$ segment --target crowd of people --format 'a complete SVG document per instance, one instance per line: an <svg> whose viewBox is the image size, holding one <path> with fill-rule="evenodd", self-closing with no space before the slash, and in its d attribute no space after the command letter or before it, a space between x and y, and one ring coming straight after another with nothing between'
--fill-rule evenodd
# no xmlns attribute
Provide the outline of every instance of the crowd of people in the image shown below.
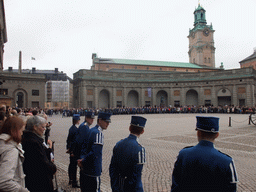
<svg viewBox="0 0 256 192"><path fill-rule="evenodd" d="M255 107L239 106L220 106L216 107L212 106L191 106L171 107L173 106L165 107L153 106L149 106L147 107L127 107L105 108L101 108L97 109L93 108L84 108L86 109L81 108L65 109L66 110L61 109L57 110L58 109L52 110L53 109L47 110L48 115L57 114L62 114L63 117L72 117L74 113L75 114L80 114L80 116L84 116L86 112L90 111L91 112L95 113L96 116L99 112L108 112L112 114L113 115L142 114L160 114L162 113L167 114L188 113L223 113L242 114L246 114L255 113Z"/></svg>
<svg viewBox="0 0 256 192"><path fill-rule="evenodd" d="M20 110L12 110L5 106L0 107L0 119L1 123L0 128L0 191L9 192L18 192L16 191L25 192L29 191L40 192L40 191L49 192L54 191L53 184L53 175L56 173L57 169L56 165L54 164L53 145L52 141L48 139L50 131L46 132L46 127L50 130L51 123L47 123L47 117L44 113L39 114L36 110L30 114L22 115Z"/></svg>
<svg viewBox="0 0 256 192"><path fill-rule="evenodd" d="M113 115L122 115L133 114L131 115L140 114L159 114L164 113L162 114L192 113L223 113L242 114L246 114L255 113L256 107L240 106L227 106L229 105L221 106L194 106L190 105L186 106L171 106L166 107L154 106L132 107L127 107L103 108L73 108L65 109L61 108L53 109L47 109L49 108L42 109L37 107L35 108L21 108L6 106L6 116L18 114L18 115L22 114L26 116L33 115L33 111L37 111L38 114L45 114L49 116L62 114L62 117L72 117L74 113L79 115L84 117L86 112L93 112L96 116L100 112L107 112ZM2 110L4 109L0 109L0 111Z"/></svg>
<svg viewBox="0 0 256 192"><path fill-rule="evenodd" d="M54 160L53 142L49 138L51 123L47 121L47 113L51 115L56 112L52 110L40 110L36 109L25 111L2 106L0 109L0 191L19 191L23 192L30 191L45 191L49 192L54 191L53 182L53 178L57 170ZM206 116L197 116L196 130L199 143L195 146L182 149L178 156L173 169L171 191L175 192L186 191L236 191L238 179L233 161L231 157L219 151L214 148L214 141L219 135L219 118ZM68 169L69 183L73 188L81 188L81 192L89 192L93 191L100 192L102 165L102 157L104 141L104 133L111 122L111 115L120 113L122 108L114 108L116 109L95 110L91 109L73 109L69 111L72 113L72 124L68 132L66 150L70 157L70 161ZM156 108L123 108L129 112L123 114L132 114L130 124L128 128L130 132L129 136L117 142L113 149L111 160L109 167L110 183L113 192L143 192L142 177L143 166L146 162L146 150L139 142L139 137L144 133L147 119L135 114L143 114L143 109L147 112L161 109L161 113L172 108ZM95 111L97 115L97 123L94 127L90 128L93 123L95 116ZM79 183L76 175L78 166L80 171ZM188 112L194 111L189 107L185 107ZM81 115L85 115L85 120L81 122ZM204 113L198 108L200 110L195 113ZM245 110L254 110L250 108Z"/></svg>

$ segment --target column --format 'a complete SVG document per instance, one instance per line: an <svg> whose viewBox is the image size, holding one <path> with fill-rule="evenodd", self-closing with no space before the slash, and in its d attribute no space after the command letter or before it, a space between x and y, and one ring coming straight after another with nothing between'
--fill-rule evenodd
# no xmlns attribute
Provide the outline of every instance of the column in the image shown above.
<svg viewBox="0 0 256 192"><path fill-rule="evenodd" d="M155 89L153 86L151 89L151 104L152 102L151 106L155 106L156 105L156 101L155 97L156 99L155 93Z"/></svg>
<svg viewBox="0 0 256 192"><path fill-rule="evenodd" d="M81 98L82 102L81 106L82 108L86 108L87 106L87 91L86 86L82 86L81 93Z"/></svg>
<svg viewBox="0 0 256 192"><path fill-rule="evenodd" d="M83 90L83 83L81 82L78 89L79 91L78 98L79 96L78 101L78 106L76 106L80 108L81 105L82 107L83 98L83 94L82 96Z"/></svg>
<svg viewBox="0 0 256 192"><path fill-rule="evenodd" d="M172 88L169 88L168 93L168 102L167 100L168 104L167 102L168 108L171 104L173 107L173 101L172 103L173 98L172 100L173 97Z"/></svg>
<svg viewBox="0 0 256 192"><path fill-rule="evenodd" d="M252 97L251 86L249 83L246 87L246 105L250 107L251 105L252 107Z"/></svg>
<svg viewBox="0 0 256 192"><path fill-rule="evenodd" d="M217 96L215 88L215 86L213 86L211 92L211 99L212 97L211 101L212 105L216 107L218 106L218 104L217 97L215 96Z"/></svg>
<svg viewBox="0 0 256 192"><path fill-rule="evenodd" d="M146 105L145 104L145 92L143 87L141 87L140 90L140 99L141 97L139 105L142 106Z"/></svg>
<svg viewBox="0 0 256 192"><path fill-rule="evenodd" d="M116 107L116 89L114 86L112 89L112 95L111 93L112 99L112 104L110 104L110 106L115 107Z"/></svg>
<svg viewBox="0 0 256 192"><path fill-rule="evenodd" d="M237 106L238 105L237 102L238 104L237 93L237 86L235 85L233 85L233 89L232 98L232 103L230 104L234 104L232 105Z"/></svg>
<svg viewBox="0 0 256 192"><path fill-rule="evenodd" d="M252 84L251 87L252 85L252 90L251 88L252 94L252 106L250 107L254 107L255 105L255 96L254 98L255 85Z"/></svg>
<svg viewBox="0 0 256 192"><path fill-rule="evenodd" d="M93 94L94 98L94 100L93 103L94 101L93 105L96 109L99 108L98 97L98 89L95 85Z"/></svg>
<svg viewBox="0 0 256 192"><path fill-rule="evenodd" d="M127 94L126 91L127 93L127 89L125 86L123 89L123 106L127 107Z"/></svg>
<svg viewBox="0 0 256 192"><path fill-rule="evenodd" d="M200 106L204 105L204 92L203 87L200 87L198 101L198 106Z"/></svg>
<svg viewBox="0 0 256 192"><path fill-rule="evenodd" d="M183 88L181 88L180 93L180 100L181 98L180 102L180 106L182 106L186 105L185 100L185 89Z"/></svg>

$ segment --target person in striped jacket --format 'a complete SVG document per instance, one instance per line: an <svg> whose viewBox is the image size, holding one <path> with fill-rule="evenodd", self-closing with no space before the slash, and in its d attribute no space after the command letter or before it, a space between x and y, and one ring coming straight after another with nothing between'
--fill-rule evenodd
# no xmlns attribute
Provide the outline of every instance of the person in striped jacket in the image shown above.
<svg viewBox="0 0 256 192"><path fill-rule="evenodd" d="M81 156L80 154L80 159L78 159L78 165L80 168L80 183L81 191L84 192L94 191L95 192L100 192L100 186L101 182L100 178L102 171L102 153L104 142L104 137L103 130L107 129L111 120L110 118L112 114L104 112L100 112L98 115L97 124L96 126L90 129L88 135L89 135L87 141L85 142L87 146L82 145Z"/></svg>
<svg viewBox="0 0 256 192"><path fill-rule="evenodd" d="M143 117L139 116L132 116L131 121L130 128L129 126L130 135L126 138L118 142L117 143L114 148L110 166L109 168L109 172L111 180L111 187L113 192L143 192L143 187L141 179L143 166L145 164L146 160L145 148L139 144L139 139L140 135L144 133L144 128L147 120Z"/></svg>

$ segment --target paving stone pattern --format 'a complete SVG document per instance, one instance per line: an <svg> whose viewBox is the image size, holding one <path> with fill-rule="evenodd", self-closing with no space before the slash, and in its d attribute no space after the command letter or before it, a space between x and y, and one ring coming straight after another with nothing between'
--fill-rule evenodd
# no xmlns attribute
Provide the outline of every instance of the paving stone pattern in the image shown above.
<svg viewBox="0 0 256 192"><path fill-rule="evenodd" d="M147 156L147 161L143 169L142 179L145 192L165 192L170 191L172 182L171 176L174 164L179 151L184 147L189 146L196 145L197 141L195 127L197 114L152 114L150 115L142 115L149 120L146 123L145 133L140 137L140 143L145 147ZM216 148L225 153L233 157L236 167L239 179L238 192L249 192L256 191L256 126L252 124L248 125L248 115L234 114L201 114L205 116L215 116L220 117L220 135L215 144ZM80 189L73 189L68 183L68 177L67 172L69 161L69 157L66 153L66 140L68 132L72 122L71 116L62 118L61 115L54 115L47 119L53 123L50 135L50 139L55 140L55 161L58 167L57 177L59 186L67 191L80 191ZM113 148L117 141L128 136L129 132L128 128L130 123L131 115L119 115L117 116L112 116L112 122L104 133L103 162L103 170L101 178L102 183L100 188L104 192L111 192L109 174L108 170L112 154ZM229 117L235 120L229 128ZM96 123L96 118L93 124L93 127Z"/></svg>

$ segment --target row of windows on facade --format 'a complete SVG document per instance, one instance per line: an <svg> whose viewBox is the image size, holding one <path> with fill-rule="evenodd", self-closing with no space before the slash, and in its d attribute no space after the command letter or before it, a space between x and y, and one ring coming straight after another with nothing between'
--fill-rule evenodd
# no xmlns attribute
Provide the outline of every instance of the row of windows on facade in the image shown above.
<svg viewBox="0 0 256 192"><path fill-rule="evenodd" d="M0 89L0 95L8 95L8 89ZM32 96L39 96L39 90L32 90Z"/></svg>
<svg viewBox="0 0 256 192"><path fill-rule="evenodd" d="M244 87L238 87L238 91L237 92L242 94L245 93L246 93L246 88ZM204 95L211 95L211 89L204 89ZM180 90L174 90L173 95L176 96L180 96ZM116 96L121 96L123 95L122 90L117 90L116 92ZM93 95L93 91L92 89L88 89L87 91L87 95ZM148 96L149 94L149 92L147 91L145 91L145 96Z"/></svg>

